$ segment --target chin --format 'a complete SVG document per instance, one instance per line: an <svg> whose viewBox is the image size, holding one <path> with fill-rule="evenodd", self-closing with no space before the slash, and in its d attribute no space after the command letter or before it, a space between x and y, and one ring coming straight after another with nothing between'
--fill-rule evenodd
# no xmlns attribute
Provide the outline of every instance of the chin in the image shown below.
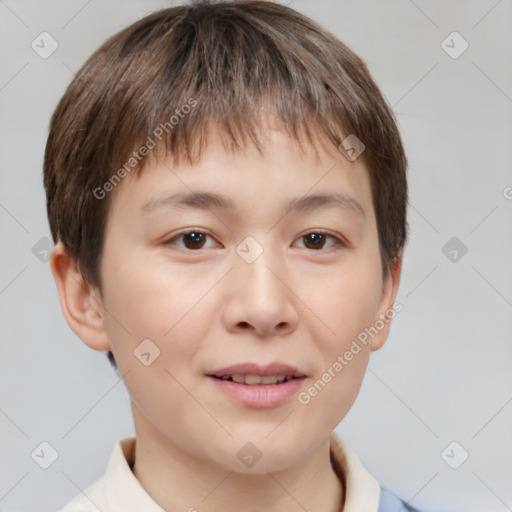
<svg viewBox="0 0 512 512"><path fill-rule="evenodd" d="M239 436L236 440L230 440L221 452L213 455L215 463L222 466L225 469L237 473L251 475L262 475L282 471L288 469L301 459L301 453L297 451L297 447L305 446L300 440L296 441L287 436L287 443L283 444L283 439L276 435L274 439L268 437L268 430L265 434L257 435L247 435L242 437L246 439L241 441Z"/></svg>

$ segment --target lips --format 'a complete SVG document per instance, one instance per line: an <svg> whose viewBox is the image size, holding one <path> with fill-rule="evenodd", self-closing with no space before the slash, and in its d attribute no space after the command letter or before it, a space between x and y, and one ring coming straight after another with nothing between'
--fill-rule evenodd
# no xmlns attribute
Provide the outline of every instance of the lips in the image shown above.
<svg viewBox="0 0 512 512"><path fill-rule="evenodd" d="M251 385L271 385L280 384L299 377L277 375L261 376L252 374L242 375L236 374L232 376L214 377L221 380L231 381L240 384Z"/></svg>
<svg viewBox="0 0 512 512"><path fill-rule="evenodd" d="M278 407L286 404L298 393L303 386L307 376L304 372L295 367L282 363L273 363L265 366L261 366L254 363L243 363L208 372L206 375L216 390L220 391L236 403L254 409L268 409Z"/></svg>
<svg viewBox="0 0 512 512"><path fill-rule="evenodd" d="M249 385L273 385L282 383L294 379L301 379L307 376L305 373L295 367L280 362L262 366L252 363L244 363L234 365L210 372L206 375L219 379Z"/></svg>

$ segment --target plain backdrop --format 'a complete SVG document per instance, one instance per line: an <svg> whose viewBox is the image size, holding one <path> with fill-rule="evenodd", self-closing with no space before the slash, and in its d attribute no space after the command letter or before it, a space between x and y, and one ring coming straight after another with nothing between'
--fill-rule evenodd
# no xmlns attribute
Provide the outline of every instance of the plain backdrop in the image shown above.
<svg viewBox="0 0 512 512"><path fill-rule="evenodd" d="M411 238L407 247L398 301L403 304L384 349L373 353L358 400L337 429L379 482L425 511L492 512L512 510L512 166L512 0L431 1L409 0L372 1L294 0L288 4L326 26L367 62L369 69L395 112L409 159L410 206L409 219ZM64 1L0 0L0 222L2 246L0 268L1 348L0 389L0 508L2 512L56 511L80 491L102 476L116 440L134 433L127 391L103 354L87 348L69 328L62 315L49 265L36 256L50 239L42 180L42 161L50 116L72 77L89 55L110 35L157 8L173 5L172 1L128 0L68 0ZM37 465L31 454L47 441L59 456L47 470ZM58 48L45 60L30 45L46 31L58 42Z"/></svg>

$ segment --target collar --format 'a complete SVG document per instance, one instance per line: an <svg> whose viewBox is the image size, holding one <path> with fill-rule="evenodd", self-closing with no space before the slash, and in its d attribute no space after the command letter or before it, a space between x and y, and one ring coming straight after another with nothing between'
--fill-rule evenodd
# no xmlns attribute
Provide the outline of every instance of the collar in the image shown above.
<svg viewBox="0 0 512 512"><path fill-rule="evenodd" d="M378 483L375 479L364 467L357 456L347 443L334 430L330 436L330 446L331 462L335 471L343 486L345 491L345 501L342 512L378 512L380 494L380 487Z"/></svg>
<svg viewBox="0 0 512 512"><path fill-rule="evenodd" d="M117 441L112 452L104 477L86 489L84 493L89 499L85 498L87 505L91 507L91 502L97 506L102 505L103 512L122 510L126 512L165 512L148 494L132 472L135 453L136 437L132 436ZM350 447L334 430L330 436L330 456L333 467L344 488L345 501L342 510L346 512L377 512L380 495L380 486L371 474L366 470ZM85 500L79 503L85 505Z"/></svg>

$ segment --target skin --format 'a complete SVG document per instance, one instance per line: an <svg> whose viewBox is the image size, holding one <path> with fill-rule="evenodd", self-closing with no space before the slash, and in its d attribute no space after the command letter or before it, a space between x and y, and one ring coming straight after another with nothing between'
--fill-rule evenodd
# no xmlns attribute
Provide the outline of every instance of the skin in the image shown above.
<svg viewBox="0 0 512 512"><path fill-rule="evenodd" d="M348 349L356 336L392 307L399 287L401 256L397 257L389 275L383 276L369 178L361 158L349 162L337 149L321 149L319 159L301 149L278 128L268 130L269 140L263 157L253 150L235 155L228 153L216 139L197 166L172 167L167 162L152 162L138 180L128 175L115 192L108 219L101 263L102 291L88 285L60 242L52 251L51 264L63 313L72 330L91 348L102 351L112 350L130 396L137 439L134 473L151 497L165 510L236 511L339 511L344 491L329 461L329 436L353 404L361 386L371 351L381 348L388 335L390 322L305 406L293 396L277 407L259 409L244 406L220 391L206 373L236 363L252 361L262 364L278 361L296 366L308 375L299 391L307 390ZM165 193L210 191L228 195L236 203L235 211L166 208L142 217L140 210L146 202ZM334 191L348 195L362 206L364 217L341 205L283 215L282 209L287 200L309 194ZM150 366L142 365L133 352L143 339L151 339L161 352ZM263 247L263 253L249 265L234 249L249 235ZM243 466L235 454L250 440L263 456L251 469ZM330 236L316 247L304 233L322 229L346 239L347 246L337 246ZM169 245L163 244L188 227L207 233L199 243L182 236Z"/></svg>

